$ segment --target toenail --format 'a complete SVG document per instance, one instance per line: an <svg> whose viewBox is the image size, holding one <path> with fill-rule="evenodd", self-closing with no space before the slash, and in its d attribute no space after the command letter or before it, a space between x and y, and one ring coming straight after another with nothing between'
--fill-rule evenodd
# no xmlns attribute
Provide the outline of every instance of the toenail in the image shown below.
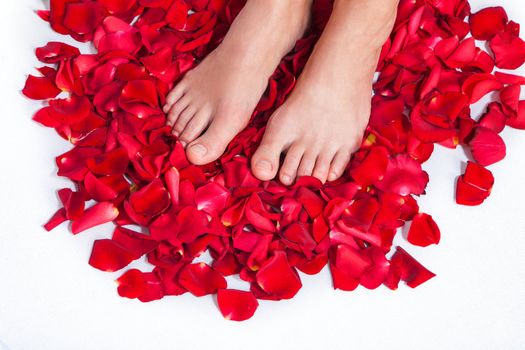
<svg viewBox="0 0 525 350"><path fill-rule="evenodd" d="M201 144L195 144L191 146L191 151L200 156L204 156L207 152L207 148Z"/></svg>
<svg viewBox="0 0 525 350"><path fill-rule="evenodd" d="M291 177L287 175L283 175L281 178L283 183L286 183L287 184L291 182Z"/></svg>
<svg viewBox="0 0 525 350"><path fill-rule="evenodd" d="M331 181L332 181L336 179L337 177L337 173L333 172L331 174L330 172L329 179Z"/></svg>
<svg viewBox="0 0 525 350"><path fill-rule="evenodd" d="M261 170L267 172L271 172L273 168L272 164L269 161L265 160L261 160L257 162L256 167Z"/></svg>

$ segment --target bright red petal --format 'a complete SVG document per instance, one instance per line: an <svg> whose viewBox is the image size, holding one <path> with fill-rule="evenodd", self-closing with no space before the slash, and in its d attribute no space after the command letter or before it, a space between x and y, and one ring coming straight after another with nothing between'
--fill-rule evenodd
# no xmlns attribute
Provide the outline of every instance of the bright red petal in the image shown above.
<svg viewBox="0 0 525 350"><path fill-rule="evenodd" d="M231 289L219 289L217 295L217 303L222 314L225 319L235 321L243 321L252 317L258 306L257 300L251 291L249 292Z"/></svg>

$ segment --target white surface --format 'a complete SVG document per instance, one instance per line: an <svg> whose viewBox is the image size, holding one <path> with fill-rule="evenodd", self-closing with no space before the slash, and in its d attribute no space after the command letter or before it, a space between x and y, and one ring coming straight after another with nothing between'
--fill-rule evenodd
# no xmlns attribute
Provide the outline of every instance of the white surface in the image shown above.
<svg viewBox="0 0 525 350"><path fill-rule="evenodd" d="M68 149L68 145L57 137L52 129L46 129L31 121L30 117L39 104L27 100L19 94L26 76L37 63L32 54L34 48L58 37L31 12L42 5L40 0L3 1L0 13L0 66L2 70L0 88L0 185L0 349L20 350L193 349L425 349L516 350L525 348L525 221L523 203L525 196L525 132L506 130L503 134L508 146L508 156L503 162L491 167L497 179L493 194L483 206L472 208L456 206L453 199L454 180L460 171L461 152L439 149L425 168L432 174L428 194L420 202L423 209L436 217L442 232L442 241L438 246L417 249L402 241L404 247L438 276L415 290L403 286L395 293L383 287L373 291L362 289L349 293L332 290L329 275L326 270L318 276L303 278L304 287L293 300L284 302L262 302L255 318L243 324L223 321L211 297L195 298L191 296L171 297L147 304L118 297L113 279L120 275L100 272L87 264L92 240L109 234L110 227L95 229L73 237L63 225L48 234L41 227L58 206L55 190L70 183L55 176L54 157ZM472 0L473 8L497 4L506 7L512 19L525 23L525 4L516 0L488 1Z"/></svg>

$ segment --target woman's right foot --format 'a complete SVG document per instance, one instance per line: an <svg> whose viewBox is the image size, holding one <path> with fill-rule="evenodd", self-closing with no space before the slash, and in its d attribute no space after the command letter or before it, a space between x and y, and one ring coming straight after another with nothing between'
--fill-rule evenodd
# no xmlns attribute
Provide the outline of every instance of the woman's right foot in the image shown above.
<svg viewBox="0 0 525 350"><path fill-rule="evenodd" d="M185 145L188 158L193 164L200 165L209 163L219 158L229 143L247 124L256 106L266 89L269 79L284 56L294 47L295 43L303 34L309 22L311 7L311 0L249 0L235 20L222 43L196 67L187 73L168 95L164 111L168 114L167 123L173 127L173 132Z"/></svg>

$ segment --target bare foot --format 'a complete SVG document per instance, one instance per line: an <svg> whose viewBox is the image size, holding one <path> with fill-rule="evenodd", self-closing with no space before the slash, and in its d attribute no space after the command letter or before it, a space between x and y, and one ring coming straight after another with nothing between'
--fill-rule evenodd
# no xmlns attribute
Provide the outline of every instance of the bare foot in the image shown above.
<svg viewBox="0 0 525 350"><path fill-rule="evenodd" d="M308 24L311 4L310 0L248 0L247 4L236 18L223 42L196 67L187 73L181 81L168 95L164 111L168 114L167 123L173 127L173 132L186 147L188 159L193 163L199 165L206 164L219 158L235 135L246 126L256 106L267 87L268 81L281 60L293 47L295 43L302 35Z"/></svg>
<svg viewBox="0 0 525 350"><path fill-rule="evenodd" d="M252 171L260 180L269 180L275 177L278 171L282 184L291 185L297 176L315 176L323 182L336 180L343 174L352 154L360 145L370 114L373 76L378 60L381 46L387 39L395 18L395 6L385 14L385 18L373 18L378 12L375 6L370 5L374 10L369 9L362 1L336 1L332 15L324 32L313 52L290 97L270 118L260 146L252 158ZM280 154L287 153L279 172ZM368 4L376 2L380 7L383 0L369 0Z"/></svg>

